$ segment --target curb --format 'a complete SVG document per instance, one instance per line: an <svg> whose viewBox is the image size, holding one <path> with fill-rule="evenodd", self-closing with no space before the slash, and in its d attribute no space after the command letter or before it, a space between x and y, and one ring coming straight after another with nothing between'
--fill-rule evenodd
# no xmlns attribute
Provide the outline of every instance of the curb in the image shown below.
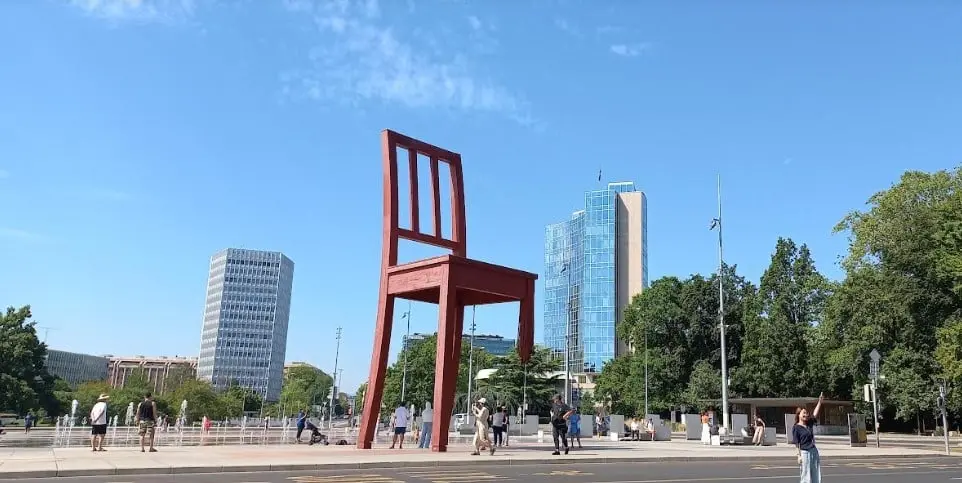
<svg viewBox="0 0 962 483"><path fill-rule="evenodd" d="M70 477L153 475L172 475L229 473L359 470L410 468L467 467L498 465L520 466L584 464L633 463L637 464L652 463L705 462L743 462L747 461L762 462L795 462L795 456L731 456L722 458L717 456L677 456L655 457L632 456L616 457L606 457L521 459L481 458L470 460L400 461L384 461L349 463L293 464L234 465L224 466L114 468L96 469L20 471L0 472L0 479L24 479ZM941 459L958 458L958 455L948 456L934 453L930 455L882 455L876 456L891 459L903 459L936 458ZM846 461L869 459L872 455L841 455L829 459Z"/></svg>

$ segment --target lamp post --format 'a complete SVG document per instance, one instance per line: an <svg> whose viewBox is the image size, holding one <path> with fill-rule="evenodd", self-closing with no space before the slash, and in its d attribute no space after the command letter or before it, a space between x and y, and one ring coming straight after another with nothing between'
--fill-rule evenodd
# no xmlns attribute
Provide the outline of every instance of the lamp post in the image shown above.
<svg viewBox="0 0 962 483"><path fill-rule="evenodd" d="M939 389L938 406L940 410L942 418L945 450L945 455L951 455L949 432L946 409L947 399L947 389L945 380L944 379L940 381Z"/></svg>
<svg viewBox="0 0 962 483"><path fill-rule="evenodd" d="M567 274L565 314L565 322L566 334L564 348L565 346L564 363L565 369L564 400L566 404L571 404L571 394L570 349L571 327L570 321L571 315L571 301L570 297L571 281L571 274L569 262L566 261L563 266L561 272ZM564 252L567 254L567 247Z"/></svg>
<svg viewBox="0 0 962 483"><path fill-rule="evenodd" d="M723 257L722 209L720 176L718 176L717 184L718 204L718 217L713 219L711 223L710 229L718 228L718 255L719 259L718 270L719 298L719 306L718 313L719 317L720 339L722 383L723 426L726 428L726 431L730 430L730 416L728 402L728 384L727 361L726 336L726 329L724 317L724 299L723 270L724 266Z"/></svg>
<svg viewBox="0 0 962 483"><path fill-rule="evenodd" d="M408 352L410 340L410 329L411 307L411 302L409 299L408 310L401 317L406 320L406 333L402 349L404 354L403 363L401 397L401 403L405 402L406 390L406 379L408 363Z"/></svg>
<svg viewBox="0 0 962 483"><path fill-rule="evenodd" d="M873 349L869 356L870 356L870 377L872 381L871 386L871 393L873 405L874 420L875 426L876 446L880 448L880 428L877 395L878 379L884 379L884 376L880 376L879 371L879 366L881 357L877 349Z"/></svg>
<svg viewBox="0 0 962 483"><path fill-rule="evenodd" d="M645 357L644 361L645 367L645 375L644 373L645 381L645 418L648 419L649 409L649 371L648 358L649 360L648 351L648 327L646 321L645 328L644 340L645 348Z"/></svg>
<svg viewBox="0 0 962 483"><path fill-rule="evenodd" d="M335 384L338 370L339 347L341 339L342 328L338 326L336 333L336 348L334 373L332 375L332 385L328 415L329 428L333 428L333 405L335 389L334 382Z"/></svg>
<svg viewBox="0 0 962 483"><path fill-rule="evenodd" d="M470 410L472 402L471 398L474 379L473 368L473 359L474 339L476 327L475 318L476 310L476 306L472 306L472 311L471 332L470 339L469 362L468 387L467 392L466 411L470 420Z"/></svg>

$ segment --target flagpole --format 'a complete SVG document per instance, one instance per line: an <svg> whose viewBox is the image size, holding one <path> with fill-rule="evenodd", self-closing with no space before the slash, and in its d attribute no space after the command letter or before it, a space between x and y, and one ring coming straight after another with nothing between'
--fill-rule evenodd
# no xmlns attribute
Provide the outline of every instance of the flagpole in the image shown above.
<svg viewBox="0 0 962 483"><path fill-rule="evenodd" d="M727 431L731 429L729 425L730 420L730 416L728 404L728 383L727 364L726 331L724 312L723 259L723 235L722 212L721 183L719 174L717 180L718 212L717 224L718 232L718 248L719 264L718 268L719 292L719 315L720 337L722 385L723 424Z"/></svg>

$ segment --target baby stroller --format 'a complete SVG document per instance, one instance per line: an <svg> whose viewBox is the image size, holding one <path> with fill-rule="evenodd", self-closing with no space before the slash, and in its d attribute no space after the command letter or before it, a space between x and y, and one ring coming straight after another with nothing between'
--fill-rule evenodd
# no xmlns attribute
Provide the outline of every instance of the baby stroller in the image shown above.
<svg viewBox="0 0 962 483"><path fill-rule="evenodd" d="M305 428L311 432L311 436L310 438L309 445L320 444L324 445L328 445L329 443L327 436L321 433L317 427L312 422L308 420L305 425Z"/></svg>

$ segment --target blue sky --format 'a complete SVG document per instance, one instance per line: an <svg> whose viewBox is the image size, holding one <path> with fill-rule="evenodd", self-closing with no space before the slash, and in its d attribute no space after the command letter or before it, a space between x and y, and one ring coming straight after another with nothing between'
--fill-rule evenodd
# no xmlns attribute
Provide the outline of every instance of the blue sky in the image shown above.
<svg viewBox="0 0 962 483"><path fill-rule="evenodd" d="M564 219L583 205L583 191L597 188L599 168L605 181L634 180L648 195L650 277L711 272L716 265L715 236L707 227L715 212L715 176L723 176L727 260L755 280L765 268L778 235L810 244L820 268L835 279L846 240L830 233L835 222L908 169L938 170L960 164L959 126L962 109L962 7L950 1L828 3L702 2L550 1L421 1L13 0L0 3L0 296L2 305L32 304L38 325L50 328L51 347L90 353L192 355L197 354L209 256L225 246L281 250L296 262L288 358L333 367L334 328L344 326L341 365L348 390L367 379L380 261L380 129L392 128L464 155L470 256L535 272L542 271L544 225ZM516 326L516 306L478 308L478 331L512 335ZM434 331L437 321L433 306L414 305L411 331ZM403 246L402 260L430 252Z"/></svg>

